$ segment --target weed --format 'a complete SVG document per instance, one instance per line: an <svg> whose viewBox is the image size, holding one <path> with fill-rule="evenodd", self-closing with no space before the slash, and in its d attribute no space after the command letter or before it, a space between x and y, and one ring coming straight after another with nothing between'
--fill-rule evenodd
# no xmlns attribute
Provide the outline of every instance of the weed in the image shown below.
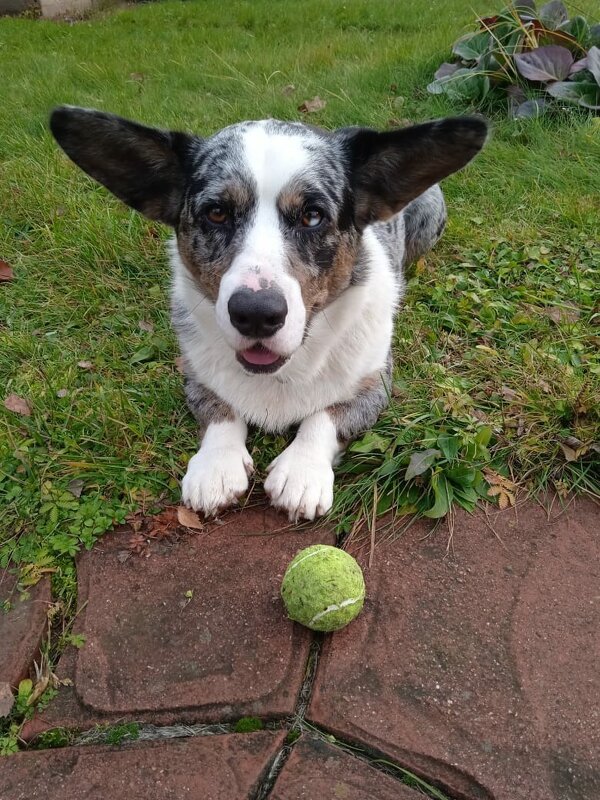
<svg viewBox="0 0 600 800"><path fill-rule="evenodd" d="M105 740L107 744L118 746L122 744L125 741L130 741L138 739L139 735L139 723L121 723L107 728L105 732Z"/></svg>
<svg viewBox="0 0 600 800"><path fill-rule="evenodd" d="M249 733L261 730L265 727L263 723L258 717L243 717L234 725L234 731L237 733Z"/></svg>

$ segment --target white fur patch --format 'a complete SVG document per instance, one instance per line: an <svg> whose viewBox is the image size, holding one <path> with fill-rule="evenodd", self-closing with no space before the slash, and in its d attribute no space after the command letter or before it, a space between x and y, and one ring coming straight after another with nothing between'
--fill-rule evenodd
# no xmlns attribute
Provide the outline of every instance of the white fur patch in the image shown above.
<svg viewBox="0 0 600 800"><path fill-rule="evenodd" d="M304 420L293 442L271 463L264 487L273 505L287 513L290 520L295 522L301 519L312 520L327 513L332 506L334 477L332 465L340 449L334 424L327 412L322 411Z"/></svg>
<svg viewBox="0 0 600 800"><path fill-rule="evenodd" d="M307 167L309 158L302 137L269 133L259 124L248 129L243 136L246 165L253 177L257 187L257 208L243 245L221 281L216 307L217 321L232 348L239 351L251 346L255 341L242 336L231 323L228 310L229 299L236 290L246 287L256 292L262 285L273 285L281 291L287 301L288 313L284 325L274 336L264 340L264 344L279 355L288 356L301 344L306 321L306 314L298 281L286 272L285 242L280 225L277 199L282 190Z"/></svg>
<svg viewBox="0 0 600 800"><path fill-rule="evenodd" d="M176 304L188 310L189 322L179 332L181 347L195 379L229 404L246 422L258 425L269 431L282 431L333 404L350 400L356 395L361 379L385 368L393 329L393 318L401 290L386 253L373 232L367 229L362 238L371 270L366 284L349 288L336 300L313 318L306 338L283 367L274 374L248 375L236 360L235 352L217 321L214 305L201 294L177 254L176 244L170 249L174 275L173 293Z"/></svg>
<svg viewBox="0 0 600 800"><path fill-rule="evenodd" d="M247 427L242 420L211 423L208 427L199 450L190 460L187 470L182 482L182 500L184 504L207 515L214 515L221 509L233 504L248 489L248 477L253 469L253 463L245 445Z"/></svg>

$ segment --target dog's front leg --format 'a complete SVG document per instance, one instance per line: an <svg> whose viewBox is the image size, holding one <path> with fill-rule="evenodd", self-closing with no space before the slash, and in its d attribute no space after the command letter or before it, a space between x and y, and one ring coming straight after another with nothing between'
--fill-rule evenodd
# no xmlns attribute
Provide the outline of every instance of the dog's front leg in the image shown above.
<svg viewBox="0 0 600 800"><path fill-rule="evenodd" d="M364 380L362 389L353 400L333 405L304 419L293 442L268 466L269 474L265 483L265 490L274 506L286 512L292 522L303 518L311 520L326 513L332 507L334 478L333 465L348 443L375 423L382 409L387 405L389 393L387 386L391 368L387 368L385 375L379 373Z"/></svg>
<svg viewBox="0 0 600 800"><path fill-rule="evenodd" d="M234 504L248 488L248 478L253 470L253 462L246 448L247 427L245 422L223 401L212 392L191 379L187 379L185 388L189 407L204 431L199 451L190 459L182 484L182 500L184 504L207 515L214 515L221 509Z"/></svg>

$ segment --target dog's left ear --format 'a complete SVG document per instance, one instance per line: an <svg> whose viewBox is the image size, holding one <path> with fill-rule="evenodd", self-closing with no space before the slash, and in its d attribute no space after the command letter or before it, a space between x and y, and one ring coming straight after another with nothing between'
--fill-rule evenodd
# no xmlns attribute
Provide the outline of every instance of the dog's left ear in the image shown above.
<svg viewBox="0 0 600 800"><path fill-rule="evenodd" d="M398 212L428 188L464 166L477 154L484 144L487 136L487 123L476 116L444 119L398 130L380 133L370 129L349 129L338 133L346 138L344 143L349 157L350 178L355 197L355 219L360 228L374 222L385 220Z"/></svg>
<svg viewBox="0 0 600 800"><path fill-rule="evenodd" d="M68 106L55 108L50 119L51 131L65 153L82 169L123 201L148 217L176 227L180 215L185 187L185 174L184 165L192 145L199 140L185 134L166 131L145 126L118 116L94 110Z"/></svg>

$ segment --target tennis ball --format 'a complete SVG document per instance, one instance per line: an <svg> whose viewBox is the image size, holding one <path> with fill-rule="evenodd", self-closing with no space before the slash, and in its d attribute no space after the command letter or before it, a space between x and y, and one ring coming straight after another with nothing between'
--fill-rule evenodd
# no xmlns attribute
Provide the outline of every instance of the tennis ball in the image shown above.
<svg viewBox="0 0 600 800"><path fill-rule="evenodd" d="M313 545L299 552L290 563L283 578L281 589L281 595L290 618L314 630L321 631L332 631L340 629L353 620L360 612L364 604L365 586L362 571L355 559L347 553L337 548L326 545Z"/></svg>

